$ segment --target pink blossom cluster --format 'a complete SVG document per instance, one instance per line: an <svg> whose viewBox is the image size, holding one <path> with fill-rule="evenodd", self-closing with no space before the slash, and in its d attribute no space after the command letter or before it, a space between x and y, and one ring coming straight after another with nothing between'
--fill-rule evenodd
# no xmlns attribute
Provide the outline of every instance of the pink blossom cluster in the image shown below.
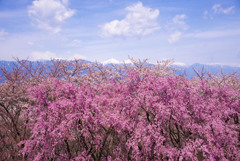
<svg viewBox="0 0 240 161"><path fill-rule="evenodd" d="M240 106L240 91L234 89L226 85L220 86L214 86L206 80L191 81L179 76L158 76L152 73L141 75L137 72L133 71L129 71L126 77L117 80L113 77L99 84L91 84L83 83L78 86L77 84L61 81L56 78L49 79L40 85L29 88L29 95L32 101L32 106L24 113L24 117L29 120L26 125L31 131L30 139L22 141L18 144L21 148L20 154L28 160L70 160L74 161L81 160L171 160L240 160L239 148L240 144L240 132L239 128Z"/></svg>

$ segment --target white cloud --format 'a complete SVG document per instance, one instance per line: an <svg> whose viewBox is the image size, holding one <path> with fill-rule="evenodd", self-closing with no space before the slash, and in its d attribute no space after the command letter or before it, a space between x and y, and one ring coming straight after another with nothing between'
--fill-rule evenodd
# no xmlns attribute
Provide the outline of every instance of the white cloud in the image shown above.
<svg viewBox="0 0 240 161"><path fill-rule="evenodd" d="M203 18L208 19L208 18L213 19L213 18L212 14L208 13L210 12L206 10L205 9Z"/></svg>
<svg viewBox="0 0 240 161"><path fill-rule="evenodd" d="M170 42L171 44L176 42L179 41L183 33L183 31L187 30L189 28L185 21L185 19L188 17L184 14L179 14L181 15L176 15L166 26L166 28L170 33L168 40L169 44Z"/></svg>
<svg viewBox="0 0 240 161"><path fill-rule="evenodd" d="M170 31L182 30L186 30L188 29L188 25L186 24L185 19L188 17L184 14L180 14L182 15L177 15L173 18L171 22L166 25L166 29Z"/></svg>
<svg viewBox="0 0 240 161"><path fill-rule="evenodd" d="M144 7L141 2L139 2L135 4L124 9L128 12L125 18L121 20L114 20L105 24L101 26L102 30L102 35L105 37L138 37L150 34L160 29L160 27L157 22L157 19L159 14L159 10L157 9L154 10L148 7Z"/></svg>
<svg viewBox="0 0 240 161"><path fill-rule="evenodd" d="M182 36L182 32L177 31L171 34L170 35L168 39L168 42L171 43L171 44L176 42L179 41L181 36Z"/></svg>
<svg viewBox="0 0 240 161"><path fill-rule="evenodd" d="M37 28L49 31L55 33L56 33L60 32L62 24L69 18L73 16L74 12L75 11L69 8L68 7L68 0L34 0L32 3L32 5L28 7L28 14L30 18L31 18L33 23Z"/></svg>
<svg viewBox="0 0 240 161"><path fill-rule="evenodd" d="M50 60L52 58L57 58L56 54L49 51L41 52L35 51L37 52L32 52L30 58L32 60Z"/></svg>
<svg viewBox="0 0 240 161"><path fill-rule="evenodd" d="M214 14L230 14L234 12L234 8L236 7L232 6L224 9L225 8L221 8L223 7L219 4L215 4L214 6L213 4L212 10Z"/></svg>
<svg viewBox="0 0 240 161"><path fill-rule="evenodd" d="M1 29L0 32L0 40L4 40L5 38L8 34L8 32L7 32L3 29Z"/></svg>
<svg viewBox="0 0 240 161"><path fill-rule="evenodd" d="M212 8L210 9L212 10L207 11L206 9L204 12L204 16L202 17L207 18L213 19L213 15L220 14L227 14L225 15L229 14L233 14L234 12L234 10L235 6L231 6L227 8L223 8L221 4L214 4Z"/></svg>

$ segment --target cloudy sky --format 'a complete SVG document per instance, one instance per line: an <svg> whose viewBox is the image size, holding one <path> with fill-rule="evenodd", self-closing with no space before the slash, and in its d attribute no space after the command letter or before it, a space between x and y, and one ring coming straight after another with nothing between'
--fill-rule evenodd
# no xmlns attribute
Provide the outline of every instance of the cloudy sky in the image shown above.
<svg viewBox="0 0 240 161"><path fill-rule="evenodd" d="M0 0L0 60L11 60L15 57L34 60L54 58L63 58L67 59L80 58L92 61L96 61L103 62L110 59L117 61L127 60L129 56L138 59L148 58L150 62L154 62L165 59L173 59L178 63L184 63L188 65L195 63L216 63L234 65L240 66L240 0L144 0L140 1L130 0Z"/></svg>

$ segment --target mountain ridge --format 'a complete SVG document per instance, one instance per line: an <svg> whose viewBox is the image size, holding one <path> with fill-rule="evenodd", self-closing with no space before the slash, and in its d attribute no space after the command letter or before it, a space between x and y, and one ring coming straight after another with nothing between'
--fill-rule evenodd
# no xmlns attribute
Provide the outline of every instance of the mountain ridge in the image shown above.
<svg viewBox="0 0 240 161"><path fill-rule="evenodd" d="M187 73L186 77L189 78L196 76L195 70L199 72L200 72L203 70L209 72L213 74L222 72L228 74L235 72L238 74L240 74L240 67L227 65L215 64L207 64L195 63L191 65L179 65L175 64L169 65L172 67L177 69L176 74L177 75L184 75L184 73ZM11 71L13 67L17 65L16 61L10 61L0 60L0 68L5 66L6 70ZM50 64L53 62L50 60L43 60L39 61L30 61L35 63L32 64L38 63L37 62ZM106 63L100 63L103 64L105 66L111 66L109 65L113 63L108 63L104 62ZM83 60L86 63L94 63L94 62ZM151 65L155 65L156 64L150 63L147 64ZM119 63L119 60L117 64L122 64L124 63ZM3 73L2 74L0 70L0 75L4 74ZM128 63L126 64L130 64L132 63ZM28 61L27 59L26 61Z"/></svg>

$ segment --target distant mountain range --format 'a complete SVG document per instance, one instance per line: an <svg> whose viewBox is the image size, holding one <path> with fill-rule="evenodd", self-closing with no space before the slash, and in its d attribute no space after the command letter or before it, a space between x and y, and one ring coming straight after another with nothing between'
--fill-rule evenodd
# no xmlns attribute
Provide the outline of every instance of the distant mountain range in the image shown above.
<svg viewBox="0 0 240 161"><path fill-rule="evenodd" d="M211 74L220 73L222 72L228 74L235 72L239 74L240 74L240 67L236 67L225 65L211 65L195 63L195 64L188 66L172 65L172 67L179 69L176 73L178 75L180 75L184 73L184 72L187 73L187 77L190 78L196 75L194 69L199 72L204 71L210 72Z"/></svg>
<svg viewBox="0 0 240 161"><path fill-rule="evenodd" d="M186 77L189 78L190 78L196 75L195 71L194 72L194 68L195 70L200 72L204 69L204 71L207 71L213 74L216 73L221 73L221 72L230 74L231 73L235 72L239 74L240 74L240 67L236 67L224 65L211 65L195 63L195 64L188 66L183 65L179 65L175 64L176 65L170 65L173 67L179 70L175 73L178 75L181 75L185 73L187 74ZM5 66L8 71L11 71L14 66L16 66L13 64L18 64L14 61L0 61L0 67L4 67ZM41 63L45 63L49 64L53 63L49 60L45 60L47 61L40 61ZM110 63L103 63L103 65L108 66L109 66ZM92 63L94 62L86 61L84 62L88 63ZM37 62L33 64L33 65L37 65ZM2 76L1 70L0 72L0 76ZM149 65L153 65L155 64L151 64ZM118 64L120 63L115 63Z"/></svg>

